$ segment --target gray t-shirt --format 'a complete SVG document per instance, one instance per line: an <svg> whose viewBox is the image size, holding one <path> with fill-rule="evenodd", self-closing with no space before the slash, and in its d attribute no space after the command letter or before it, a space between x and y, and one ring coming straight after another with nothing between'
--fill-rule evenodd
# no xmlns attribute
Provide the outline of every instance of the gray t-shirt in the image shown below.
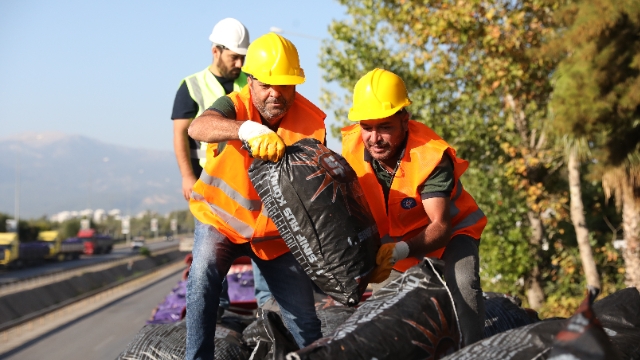
<svg viewBox="0 0 640 360"><path fill-rule="evenodd" d="M212 110L217 112L229 119L236 120L236 114L235 105L231 99L227 96L222 96L216 100L208 110Z"/></svg>

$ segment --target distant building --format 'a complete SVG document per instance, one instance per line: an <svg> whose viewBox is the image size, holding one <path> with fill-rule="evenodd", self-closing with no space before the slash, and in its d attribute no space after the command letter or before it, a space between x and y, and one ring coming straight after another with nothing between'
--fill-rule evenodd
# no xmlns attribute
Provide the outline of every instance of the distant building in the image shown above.
<svg viewBox="0 0 640 360"><path fill-rule="evenodd" d="M107 220L107 214L105 210L103 209L98 209L93 212L93 221L96 223L101 223Z"/></svg>
<svg viewBox="0 0 640 360"><path fill-rule="evenodd" d="M73 219L92 219L96 223L101 223L105 221L109 217L113 217L116 221L121 219L121 209L114 209L107 211L103 209L98 209L94 210L90 209L85 209L80 211L68 211L66 210L50 216L49 220L53 222L62 222Z"/></svg>

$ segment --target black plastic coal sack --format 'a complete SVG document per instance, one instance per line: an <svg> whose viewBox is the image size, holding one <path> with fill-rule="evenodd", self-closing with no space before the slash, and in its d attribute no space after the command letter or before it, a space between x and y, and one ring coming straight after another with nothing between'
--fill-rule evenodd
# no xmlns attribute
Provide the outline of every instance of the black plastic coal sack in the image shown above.
<svg viewBox="0 0 640 360"><path fill-rule="evenodd" d="M458 350L461 345L461 336L458 320L450 293L436 269L440 269L441 262L425 259L419 264L409 269L398 278L381 289L359 306L354 314L335 330L331 336L321 338L309 346L287 355L287 360L318 360L331 359L335 360L374 359L439 359Z"/></svg>
<svg viewBox="0 0 640 360"><path fill-rule="evenodd" d="M640 359L640 295L634 287L617 292L591 305L594 298L590 293L571 319L549 319L500 333L466 347L447 357L443 360L473 360L496 359L512 360L579 359L599 359L606 360L613 359L630 360Z"/></svg>
<svg viewBox="0 0 640 360"><path fill-rule="evenodd" d="M242 334L248 346L252 348L252 352L249 360L280 360L284 359L285 355L291 351L296 351L298 347L293 337L284 324L279 313L272 311L259 308L257 314L257 320L248 326Z"/></svg>
<svg viewBox="0 0 640 360"><path fill-rule="evenodd" d="M293 337L283 323L281 317L280 308L275 300L272 296L262 307L257 310L257 319L246 327L243 333L243 338L248 347L253 351L250 360L283 360L286 354L292 351L299 350ZM316 293L315 295L316 301L315 306L317 315L321 323L321 331L324 336L330 336L338 326L339 326L357 310L353 307L348 307L338 303L333 299L327 296Z"/></svg>
<svg viewBox="0 0 640 360"><path fill-rule="evenodd" d="M249 170L249 176L263 203L265 209L293 254L305 271L323 292L345 305L354 306L358 303L367 286L371 272L375 266L375 259L379 244L379 236L376 225L354 171L343 157L327 148L315 139L303 139L287 147L284 157L276 163L255 159Z"/></svg>
<svg viewBox="0 0 640 360"><path fill-rule="evenodd" d="M640 292L634 287L629 287L618 291L593 304L593 309L604 330L611 340L621 359L640 359L640 310Z"/></svg>
<svg viewBox="0 0 640 360"><path fill-rule="evenodd" d="M599 293L599 289L589 287L586 297L574 315L569 320L566 326L556 335L549 358L551 360L575 359L590 360L617 360L620 358L614 349L612 342L599 321L596 317L592 307L593 302Z"/></svg>
<svg viewBox="0 0 640 360"><path fill-rule="evenodd" d="M176 323L164 324L152 324L146 325L138 332L133 340L128 344L126 349L118 356L117 360L146 360L169 359L184 359L186 351L186 321L181 321ZM245 360L249 359L251 352L243 341L242 332L245 326L245 320L237 317L223 317L221 323L216 325L215 341L215 360Z"/></svg>
<svg viewBox="0 0 640 360"><path fill-rule="evenodd" d="M521 299L505 294L490 292L483 293L485 308L485 316L484 337L487 338L496 334L540 321L537 314L534 310L521 308Z"/></svg>

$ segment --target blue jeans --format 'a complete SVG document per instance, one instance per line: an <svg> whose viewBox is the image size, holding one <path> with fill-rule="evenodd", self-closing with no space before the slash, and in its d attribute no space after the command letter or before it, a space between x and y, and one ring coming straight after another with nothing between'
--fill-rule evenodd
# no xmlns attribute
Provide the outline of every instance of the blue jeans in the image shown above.
<svg viewBox="0 0 640 360"><path fill-rule="evenodd" d="M267 284L258 267L252 259L252 266L254 281L254 287L255 291L254 292L256 299L258 307L262 307L266 302L272 295Z"/></svg>
<svg viewBox="0 0 640 360"><path fill-rule="evenodd" d="M187 285L187 309L186 313L187 333L186 359L214 359L214 337L216 326L216 315L219 304L219 298L222 287L222 282L234 260L241 256L249 256L259 268L280 308L283 321L300 347L307 346L322 336L320 322L315 312L313 283L290 252L269 261L262 260L253 253L249 243L241 244L234 244L212 226L198 223L195 230L196 235L193 250L193 259Z"/></svg>
<svg viewBox="0 0 640 360"><path fill-rule="evenodd" d="M224 309L228 309L230 305L230 299L228 291L228 284L225 277L223 281L223 286L221 291L220 296L219 306ZM198 236L202 236L207 234L203 232L198 233L194 228L194 248L196 242L201 242L204 240L198 240ZM198 219L194 217L194 226L197 230L198 224L202 224Z"/></svg>

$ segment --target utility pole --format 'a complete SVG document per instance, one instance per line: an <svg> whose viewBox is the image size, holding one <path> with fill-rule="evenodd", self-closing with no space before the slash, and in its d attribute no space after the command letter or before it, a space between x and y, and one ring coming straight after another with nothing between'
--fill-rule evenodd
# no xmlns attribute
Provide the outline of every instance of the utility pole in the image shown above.
<svg viewBox="0 0 640 360"><path fill-rule="evenodd" d="M127 178L127 222L129 230L128 231L126 235L126 245L129 246L131 245L131 223L130 225L131 217L130 203L131 189L131 179L129 175Z"/></svg>
<svg viewBox="0 0 640 360"><path fill-rule="evenodd" d="M16 167L15 190L15 201L14 216L16 224L16 233L19 240L19 212L20 208L19 204L20 200L20 147L18 147L16 155Z"/></svg>

